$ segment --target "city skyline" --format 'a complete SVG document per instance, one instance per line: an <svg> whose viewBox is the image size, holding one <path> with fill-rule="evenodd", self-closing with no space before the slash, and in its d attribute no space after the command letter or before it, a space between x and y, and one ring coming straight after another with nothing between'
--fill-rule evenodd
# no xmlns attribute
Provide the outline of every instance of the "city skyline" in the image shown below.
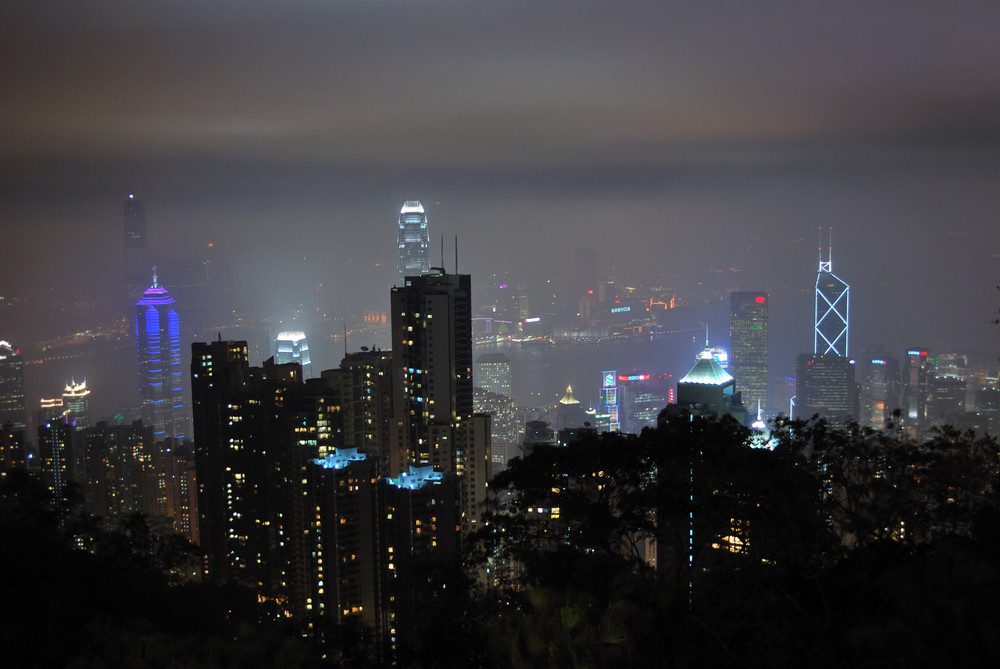
<svg viewBox="0 0 1000 669"><path fill-rule="evenodd" d="M816 227L836 227L838 272L853 283L852 350L883 347L900 357L915 338L929 348L995 355L995 287L1000 241L994 212L1000 209L1000 116L994 113L1000 94L1000 48L990 30L1000 10L977 3L888 9L862 3L820 8L780 3L765 9L705 3L682 9L647 4L627 13L605 6L587 14L570 5L464 8L445 2L418 8L390 1L349 8L296 5L286 11L251 2L224 14L218 4L169 3L148 14L117 3L97 3L74 14L44 12L44 3L4 8L0 17L16 39L0 41L0 79L11 92L0 127L0 224L7 246L23 250L0 265L0 295L29 300L26 317L4 319L3 337L19 345L96 325L52 318L39 301L98 302L86 315L118 311L123 266L121 202L131 194L145 205L148 261L167 268L193 260L228 272L239 309L286 324L307 310L345 319L364 311L387 312L396 259L394 213L407 200L421 200L439 238L460 240L460 271L472 271L474 292L507 275L537 283L570 277L576 248L594 248L598 274L629 282L657 263L676 283L699 288L713 332L725 332L725 295L734 290L764 290L770 295L769 369L772 376L791 373L797 353L810 351L812 239ZM52 377L88 376L97 394L116 382L85 369L57 369ZM310 334L316 368L335 366L320 337ZM417 26L434 48L408 49L406 37ZM355 62L349 73L324 63ZM79 69L68 81L67 53Z"/></svg>

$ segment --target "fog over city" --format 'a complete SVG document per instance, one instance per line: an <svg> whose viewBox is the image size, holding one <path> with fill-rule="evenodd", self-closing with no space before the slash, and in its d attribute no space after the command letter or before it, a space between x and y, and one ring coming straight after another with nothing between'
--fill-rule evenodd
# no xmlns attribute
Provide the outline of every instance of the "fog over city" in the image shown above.
<svg viewBox="0 0 1000 669"><path fill-rule="evenodd" d="M691 322L709 324L713 343L725 344L730 289L770 292L770 375L791 374L795 356L812 348L812 293L820 228L833 227L833 270L851 285L851 351L882 345L899 357L911 346L996 356L1000 269L1000 39L1000 6L988 3L776 3L402 2L5 3L0 9L0 222L3 233L0 296L20 304L0 310L0 337L22 347L122 316L122 205L130 191L145 203L150 255L168 289L182 266L208 261L231 288L232 307L252 317L289 325L304 312L327 315L327 331L315 334L318 368L336 366L343 349L327 337L366 311L387 312L395 271L396 220L404 200L424 202L435 248L443 236L445 267L453 272L457 237L459 272L470 273L477 299L504 279L538 287L569 279L577 248L595 249L598 275L631 286L653 265L699 304ZM52 364L53 378L88 372ZM51 310L54 303L92 306Z"/></svg>

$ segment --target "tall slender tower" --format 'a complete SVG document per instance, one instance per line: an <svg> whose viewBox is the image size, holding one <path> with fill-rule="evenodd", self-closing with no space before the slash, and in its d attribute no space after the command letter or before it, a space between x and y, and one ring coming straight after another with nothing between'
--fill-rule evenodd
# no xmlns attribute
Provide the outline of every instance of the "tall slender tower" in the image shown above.
<svg viewBox="0 0 1000 669"><path fill-rule="evenodd" d="M819 251L819 267L815 288L814 333L814 355L833 355L844 357L849 356L849 285L832 273L832 230L831 239L828 249L827 260L823 261L823 250L821 245Z"/></svg>
<svg viewBox="0 0 1000 669"><path fill-rule="evenodd" d="M449 274L435 267L431 274L407 277L405 285L394 288L391 293L393 362L393 434L389 466L390 474L397 477L411 465L432 465L440 471L457 475L461 479L463 526L466 530L473 528L480 513L479 504L485 500L490 448L490 416L474 413L472 342L471 331L471 277L465 274Z"/></svg>
<svg viewBox="0 0 1000 669"><path fill-rule="evenodd" d="M752 409L762 408L767 405L768 307L768 295L764 292L732 292L730 296L730 324L729 371L735 379L736 392L741 392L743 405Z"/></svg>
<svg viewBox="0 0 1000 669"><path fill-rule="evenodd" d="M848 359L849 331L849 285L832 273L832 233L825 261L821 244L819 251L819 267L815 288L814 329L814 355L802 354L797 358L797 397L798 417L808 418L815 414L833 421L853 420L858 414L858 391L856 386L854 360Z"/></svg>
<svg viewBox="0 0 1000 669"><path fill-rule="evenodd" d="M143 202L130 193L124 202L124 274L126 294L129 306L133 305L141 297L146 286L149 265L148 258L146 224L145 212Z"/></svg>
<svg viewBox="0 0 1000 669"><path fill-rule="evenodd" d="M418 201L406 201L401 209L398 222L397 255L397 275L396 286L401 287L405 285L405 277L425 274L430 271L430 251L428 221L422 204Z"/></svg>
<svg viewBox="0 0 1000 669"><path fill-rule="evenodd" d="M166 289L160 286L154 266L152 286L146 289L136 304L136 329L140 392L143 421L154 428L154 439L176 438L181 439L185 437L186 418L183 403L182 381L183 377L180 344L179 317L173 306L175 302Z"/></svg>
<svg viewBox="0 0 1000 669"><path fill-rule="evenodd" d="M26 426L26 410L25 401L23 360L19 350L13 348L9 342L0 339L0 430L6 422L11 424L15 430L24 430Z"/></svg>

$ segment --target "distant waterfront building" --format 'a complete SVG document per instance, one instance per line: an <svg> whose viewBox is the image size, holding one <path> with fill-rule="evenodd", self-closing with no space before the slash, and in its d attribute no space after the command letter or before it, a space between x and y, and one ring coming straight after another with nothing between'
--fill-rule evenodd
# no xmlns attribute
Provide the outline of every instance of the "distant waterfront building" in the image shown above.
<svg viewBox="0 0 1000 669"><path fill-rule="evenodd" d="M767 406L768 312L768 295L764 292L731 292L730 297L730 322L729 373L734 377L736 390L741 393L743 405L754 409Z"/></svg>
<svg viewBox="0 0 1000 669"><path fill-rule="evenodd" d="M89 405L91 392L87 387L86 380L79 383L74 380L67 384L62 394L62 408L69 413L68 421L77 431L82 430L90 426L90 410Z"/></svg>
<svg viewBox="0 0 1000 669"><path fill-rule="evenodd" d="M397 273L396 286L402 288L405 284L405 277L426 274L431 270L428 221L424 208L419 201L406 201L401 208L398 224L397 247Z"/></svg>
<svg viewBox="0 0 1000 669"><path fill-rule="evenodd" d="M140 299L146 286L149 266L147 243L146 219L143 201L135 198L134 194L129 193L124 203L123 214L124 264L124 272L126 295L129 306L133 305Z"/></svg>
<svg viewBox="0 0 1000 669"><path fill-rule="evenodd" d="M475 386L497 394L507 396L511 396L511 361L506 355L495 353L482 354L476 361L475 378Z"/></svg>
<svg viewBox="0 0 1000 669"><path fill-rule="evenodd" d="M173 307L175 301L166 289L158 285L158 277L154 266L152 286L146 289L136 304L136 333L142 418L145 424L153 426L155 440L170 438L184 439L186 419L183 398L183 379L180 342L180 327L178 314Z"/></svg>
<svg viewBox="0 0 1000 669"><path fill-rule="evenodd" d="M276 345L275 364L282 364L295 363L301 365L303 378L311 378L311 360L306 335L301 331L284 331L277 334Z"/></svg>
<svg viewBox="0 0 1000 669"><path fill-rule="evenodd" d="M25 401L23 360L18 349L14 349L9 342L0 339L0 428L9 423L17 430L23 430L26 426L26 408Z"/></svg>

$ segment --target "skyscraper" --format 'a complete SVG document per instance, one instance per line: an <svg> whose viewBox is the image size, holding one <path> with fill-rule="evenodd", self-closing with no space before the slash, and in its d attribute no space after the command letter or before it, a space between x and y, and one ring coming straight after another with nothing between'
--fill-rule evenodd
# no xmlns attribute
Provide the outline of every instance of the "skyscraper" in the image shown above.
<svg viewBox="0 0 1000 669"><path fill-rule="evenodd" d="M814 350L812 355L801 354L797 361L797 417L808 418L815 414L833 421L852 420L857 416L858 395L855 379L854 361L848 359L849 343L849 285L832 273L832 240L824 261L822 245L819 251L819 265L815 287L814 328Z"/></svg>
<svg viewBox="0 0 1000 669"><path fill-rule="evenodd" d="M815 289L814 327L814 355L833 355L845 357L849 356L849 285L832 273L832 242L828 250L827 261L823 260L822 247L820 251L819 269L817 275Z"/></svg>
<svg viewBox="0 0 1000 669"><path fill-rule="evenodd" d="M23 360L19 350L13 348L9 342L0 339L0 429L9 422L15 430L24 430L26 425Z"/></svg>
<svg viewBox="0 0 1000 669"><path fill-rule="evenodd" d="M396 286L401 287L405 285L405 277L425 274L430 271L430 251L428 221L422 204L418 201L406 201L401 209L398 222L397 253L397 273Z"/></svg>
<svg viewBox="0 0 1000 669"><path fill-rule="evenodd" d="M124 202L124 224L123 228L124 246L124 273L126 297L130 306L134 304L141 297L146 286L147 274L149 266L147 246L146 223L144 206L143 202L130 193Z"/></svg>
<svg viewBox="0 0 1000 669"><path fill-rule="evenodd" d="M152 286L146 289L136 304L136 331L141 405L143 421L154 428L154 437L158 440L168 438L184 439L186 418L183 405L182 370L179 316L172 306L175 302L166 289L160 286L154 266Z"/></svg>
<svg viewBox="0 0 1000 669"><path fill-rule="evenodd" d="M729 370L735 381L736 392L741 392L743 405L754 410L767 405L768 309L768 295L763 292L731 292L730 297L730 325Z"/></svg>
<svg viewBox="0 0 1000 669"><path fill-rule="evenodd" d="M857 395L854 360L834 355L813 355L803 354L797 358L797 385L796 418L808 419L815 414L827 420L837 422L854 419L856 415Z"/></svg>
<svg viewBox="0 0 1000 669"><path fill-rule="evenodd" d="M78 383L74 379L65 386L62 396L64 410L69 412L68 421L77 430L82 430L90 426L90 418L89 403L91 391L87 387L86 380Z"/></svg>
<svg viewBox="0 0 1000 669"><path fill-rule="evenodd" d="M862 404L858 422L876 429L884 429L892 419L893 413L899 409L900 393L900 378L899 361L883 351L866 351L860 361L860 368L863 375Z"/></svg>
<svg viewBox="0 0 1000 669"><path fill-rule="evenodd" d="M311 378L311 359L305 333L301 331L284 331L277 334L276 345L275 364L281 364L296 363L302 366L302 372L303 378Z"/></svg>
<svg viewBox="0 0 1000 669"><path fill-rule="evenodd" d="M495 353L488 353L480 356L476 361L475 385L488 391L509 397L511 393L511 361L506 355Z"/></svg>
<svg viewBox="0 0 1000 669"><path fill-rule="evenodd" d="M441 471L461 476L463 522L467 528L473 527L479 514L477 505L485 499L489 456L489 416L474 413L471 322L471 280L468 274L446 274L442 269L430 274L407 277L404 285L393 288L391 296L393 361L394 433L389 469L391 475L398 476L411 464L432 464Z"/></svg>

